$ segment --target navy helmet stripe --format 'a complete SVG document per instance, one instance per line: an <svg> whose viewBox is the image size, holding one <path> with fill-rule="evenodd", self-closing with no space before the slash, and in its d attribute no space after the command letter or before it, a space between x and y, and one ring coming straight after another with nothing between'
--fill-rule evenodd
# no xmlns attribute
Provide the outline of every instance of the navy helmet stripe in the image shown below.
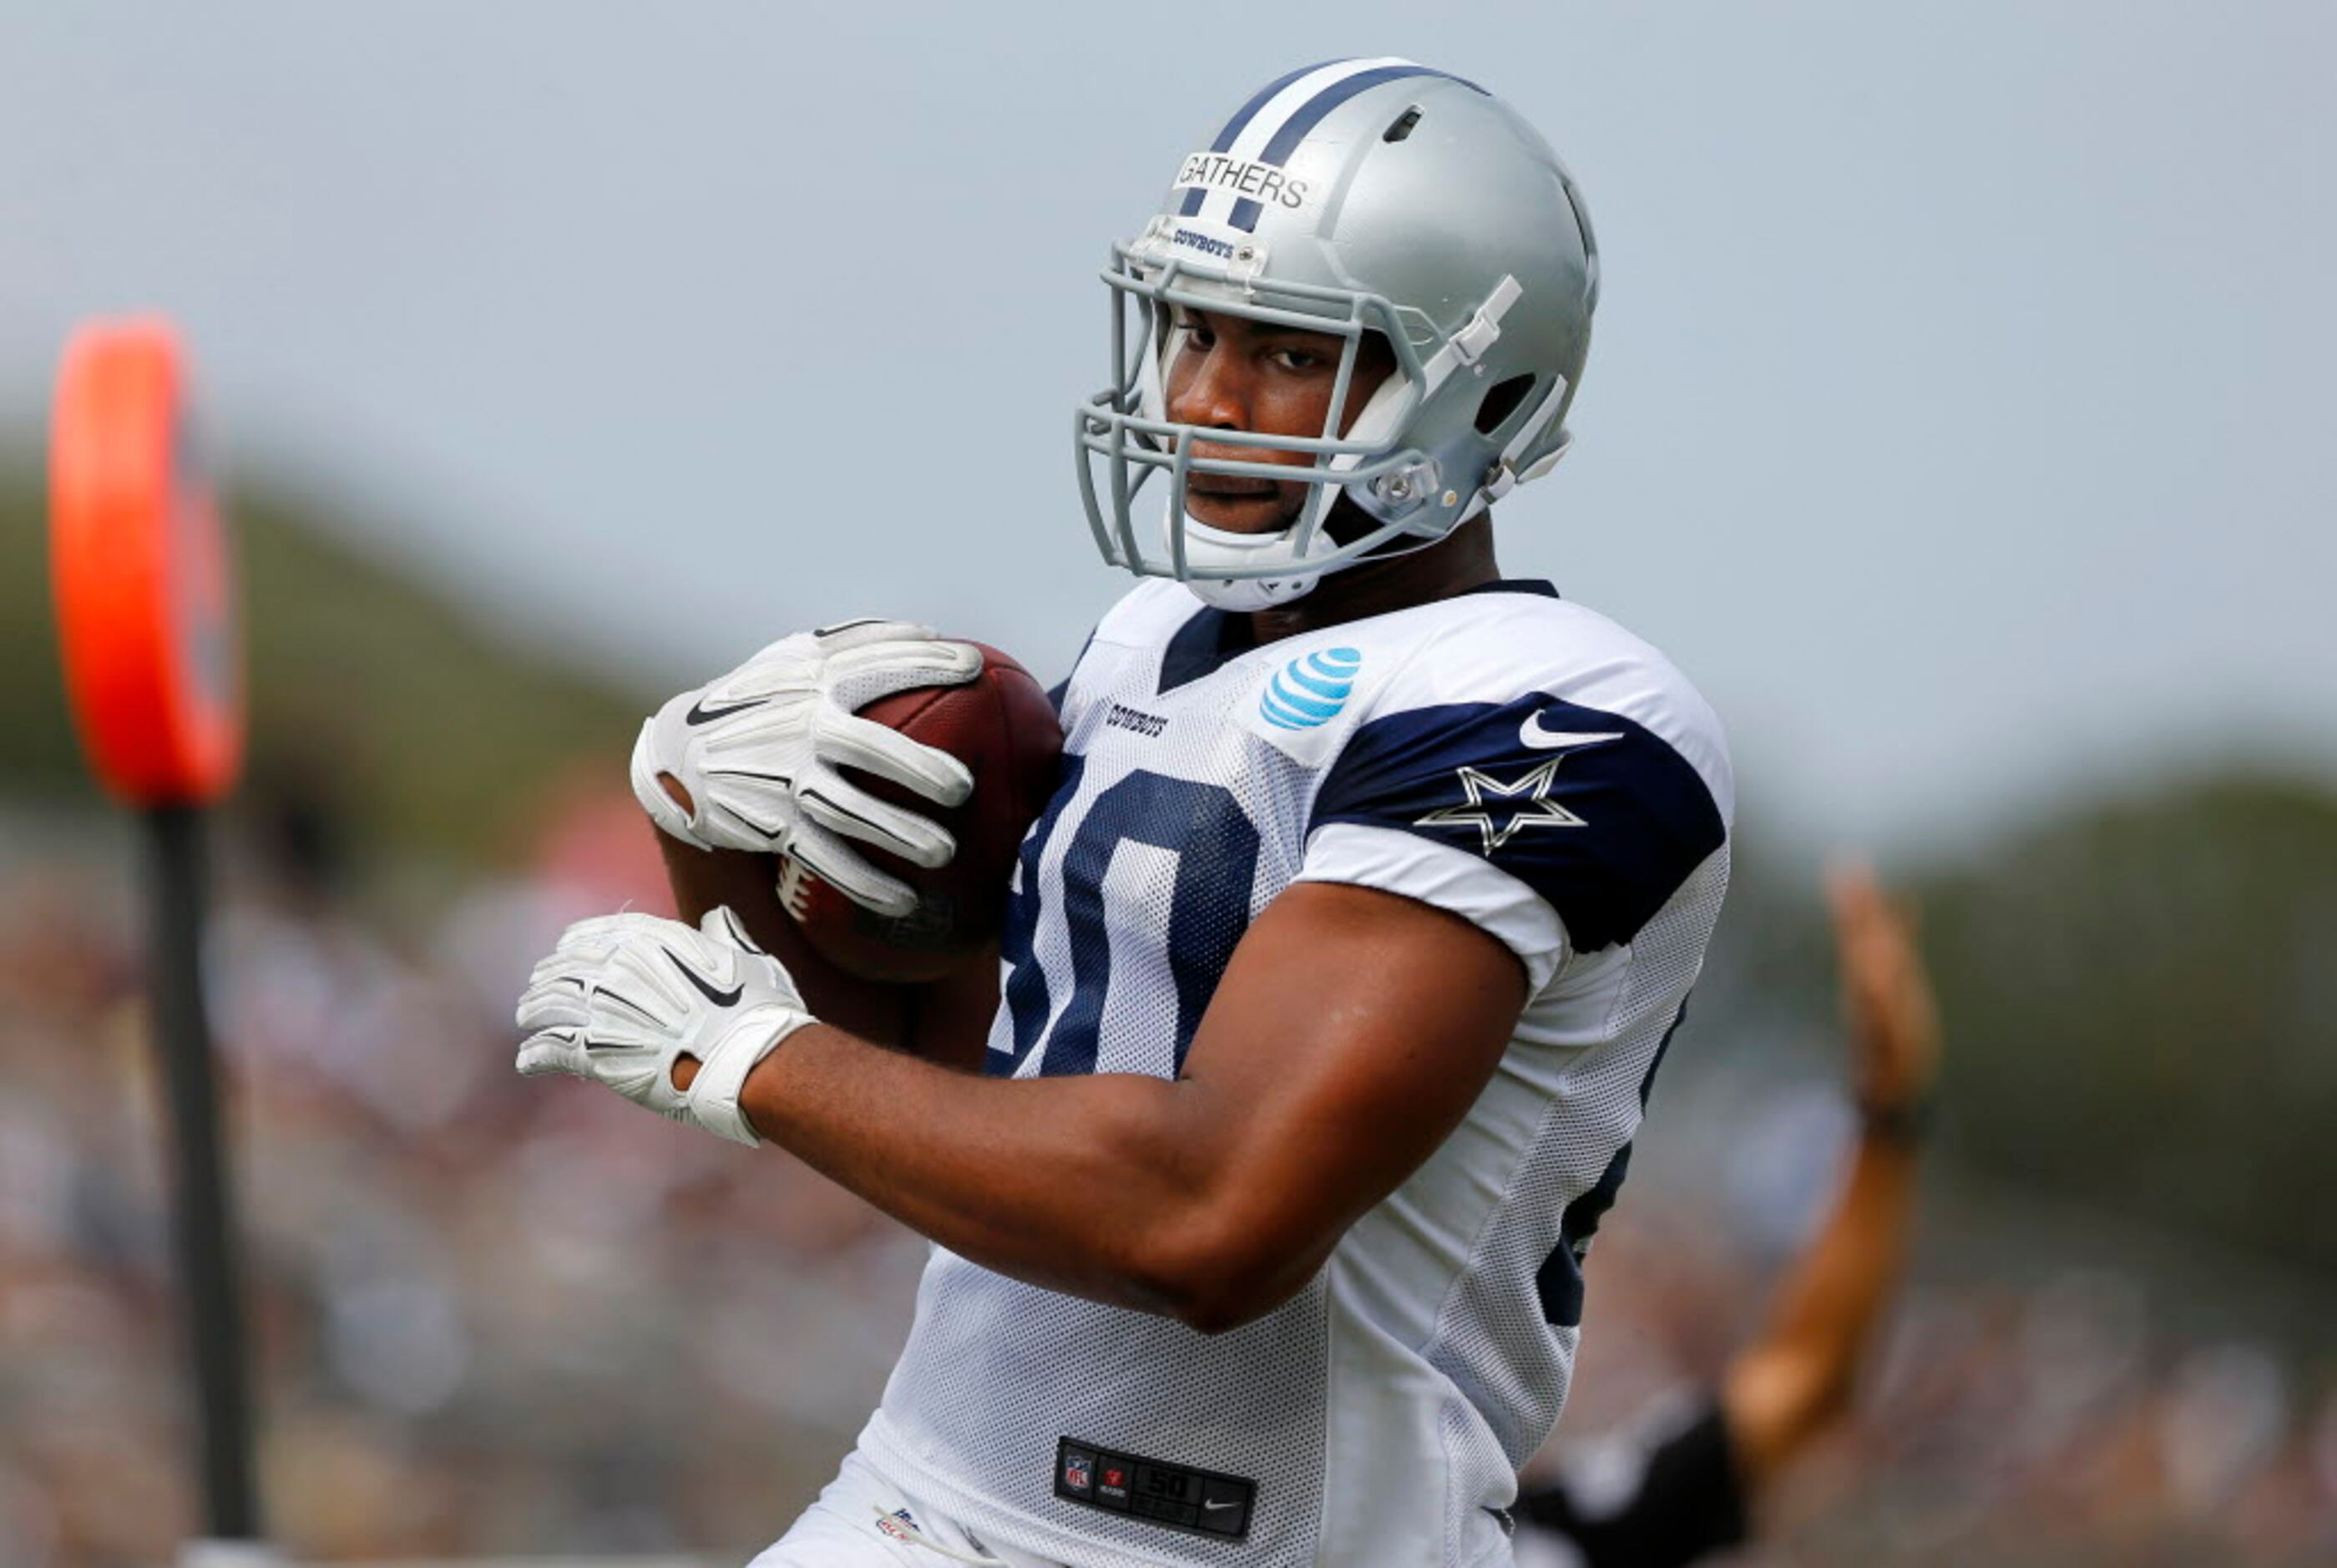
<svg viewBox="0 0 2337 1568"><path fill-rule="evenodd" d="M1307 133L1335 109L1355 95L1387 82L1418 76L1445 77L1460 82L1448 74L1415 64L1384 66L1355 74L1325 87L1292 114L1279 128L1258 157L1263 162L1284 165Z"/></svg>
<svg viewBox="0 0 2337 1568"><path fill-rule="evenodd" d="M1211 152L1227 152L1236 139L1267 103L1276 94L1304 76L1338 62L1335 60L1318 63L1295 70L1267 84L1241 107L1224 125L1212 145ZM1178 210L1180 216L1194 217L1198 215L1208 195L1207 188L1197 186L1187 191Z"/></svg>
<svg viewBox="0 0 2337 1568"><path fill-rule="evenodd" d="M1235 140L1261 109L1276 94L1304 76L1341 62L1336 59L1316 63L1293 71L1271 83L1258 92L1227 121L1212 145L1211 151L1220 152L1229 151Z"/></svg>
<svg viewBox="0 0 2337 1568"><path fill-rule="evenodd" d="M1453 81L1481 93L1484 90L1472 83L1430 67L1403 64L1364 71L1327 85L1292 113L1258 154L1258 162L1277 166L1286 164L1307 134L1331 112L1357 94L1387 82L1416 77L1437 77ZM1260 202L1245 197L1236 202L1229 220L1233 227L1253 232L1263 211Z"/></svg>

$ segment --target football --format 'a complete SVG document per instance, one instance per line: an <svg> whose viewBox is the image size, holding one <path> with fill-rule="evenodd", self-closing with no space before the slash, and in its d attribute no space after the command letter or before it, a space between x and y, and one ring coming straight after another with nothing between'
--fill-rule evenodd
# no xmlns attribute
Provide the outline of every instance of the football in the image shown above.
<svg viewBox="0 0 2337 1568"><path fill-rule="evenodd" d="M1062 735L1052 705L1036 680L1010 656L978 643L985 659L982 675L964 685L914 689L875 701L859 710L861 715L959 758L973 774L974 790L961 807L945 810L896 785L856 772L850 776L875 795L930 818L947 828L957 844L953 860L928 870L865 846L856 846L870 861L915 888L921 903L910 915L895 919L862 907L792 860L781 863L778 897L811 946L836 967L863 979L906 985L934 980L996 936L1021 840L1051 796L1059 776Z"/></svg>

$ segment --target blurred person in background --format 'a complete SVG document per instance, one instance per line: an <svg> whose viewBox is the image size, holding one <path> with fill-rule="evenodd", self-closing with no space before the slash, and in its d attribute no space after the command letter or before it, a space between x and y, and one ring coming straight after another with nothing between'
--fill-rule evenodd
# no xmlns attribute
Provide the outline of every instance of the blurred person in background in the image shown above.
<svg viewBox="0 0 2337 1568"><path fill-rule="evenodd" d="M1564 1455L1550 1477L1522 1491L1518 1512L1527 1525L1516 1553L1521 1568L1660 1568L1687 1563L1745 1543L1762 1494L1787 1464L1850 1406L1860 1359L1896 1283L1913 1217L1917 1150L1936 1073L1941 1042L1931 985L1914 942L1911 914L1892 905L1864 866L1843 866L1827 879L1859 1131L1845 1181L1832 1209L1775 1292L1761 1335L1731 1357L1717 1384L1684 1401L1664 1398L1616 1436Z"/></svg>

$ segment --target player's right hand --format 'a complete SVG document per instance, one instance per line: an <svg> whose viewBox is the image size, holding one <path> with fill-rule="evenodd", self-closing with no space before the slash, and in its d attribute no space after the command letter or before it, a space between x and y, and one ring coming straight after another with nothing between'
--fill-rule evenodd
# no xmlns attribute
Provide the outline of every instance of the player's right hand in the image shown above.
<svg viewBox="0 0 2337 1568"><path fill-rule="evenodd" d="M973 789L972 775L957 759L855 713L881 697L920 687L963 684L978 677L984 663L978 647L939 638L930 628L899 622L860 620L780 639L722 678L673 698L643 725L632 755L630 775L636 797L662 831L699 848L768 852L789 858L865 907L896 917L912 912L916 899L907 885L871 865L853 846L856 840L928 868L947 863L956 848L949 832L926 818L877 799L843 776L846 767L893 781L945 808L962 804ZM686 804L666 784L678 784Z"/></svg>
<svg viewBox="0 0 2337 1568"><path fill-rule="evenodd" d="M1916 942L1912 907L1893 902L1864 863L1846 860L1829 868L1825 887L1834 928L1843 1007L1852 1043L1852 1069L1858 1102L1871 1113L1902 1116L1918 1112L1931 1093L1941 1054L1941 1028L1930 978Z"/></svg>
<svg viewBox="0 0 2337 1568"><path fill-rule="evenodd" d="M652 1111L749 1147L762 1141L740 1104L747 1079L760 1061L796 1031L814 1022L787 969L756 946L732 911L717 906L695 927L635 911L581 921L568 927L552 953L536 965L517 1008L516 1022L528 1034L516 1056L517 1070L527 1076L562 1073L599 1083ZM697 1064L693 1076L680 1071L685 1063Z"/></svg>

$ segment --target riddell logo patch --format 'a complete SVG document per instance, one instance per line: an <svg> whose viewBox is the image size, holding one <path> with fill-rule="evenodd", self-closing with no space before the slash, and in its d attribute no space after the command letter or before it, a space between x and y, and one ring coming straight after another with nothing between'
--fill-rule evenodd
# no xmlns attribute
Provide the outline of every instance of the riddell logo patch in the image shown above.
<svg viewBox="0 0 2337 1568"><path fill-rule="evenodd" d="M1280 165L1234 158L1223 152L1206 152L1191 154L1184 162L1171 189L1197 189L1229 191L1245 199L1293 210L1304 204L1309 189L1306 181L1292 179Z"/></svg>

